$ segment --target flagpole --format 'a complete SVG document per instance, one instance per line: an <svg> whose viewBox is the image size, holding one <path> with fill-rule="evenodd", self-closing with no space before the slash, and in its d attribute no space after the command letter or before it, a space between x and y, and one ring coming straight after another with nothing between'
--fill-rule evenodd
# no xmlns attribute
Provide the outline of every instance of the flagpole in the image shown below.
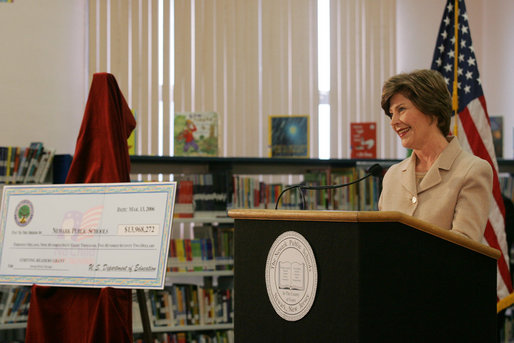
<svg viewBox="0 0 514 343"><path fill-rule="evenodd" d="M458 2L460 0L455 0L454 12L455 18L454 26L455 37L454 71L453 87L452 102L452 109L454 112L454 128L453 132L454 136L458 136L458 77L458 26L458 11L459 13Z"/></svg>

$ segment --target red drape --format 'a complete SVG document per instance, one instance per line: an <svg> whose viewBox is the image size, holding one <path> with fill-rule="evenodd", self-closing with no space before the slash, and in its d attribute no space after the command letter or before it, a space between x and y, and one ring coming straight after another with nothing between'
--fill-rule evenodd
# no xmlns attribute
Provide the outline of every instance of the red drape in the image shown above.
<svg viewBox="0 0 514 343"><path fill-rule="evenodd" d="M82 288L50 287L33 285L26 335L26 343L54 343L63 342L90 343L113 342L132 342L132 301L131 290L107 288ZM73 161L65 183L103 183L130 182L130 161L128 152L127 139L135 127L136 123L114 76L107 73L98 73L93 75L90 91L76 145Z"/></svg>

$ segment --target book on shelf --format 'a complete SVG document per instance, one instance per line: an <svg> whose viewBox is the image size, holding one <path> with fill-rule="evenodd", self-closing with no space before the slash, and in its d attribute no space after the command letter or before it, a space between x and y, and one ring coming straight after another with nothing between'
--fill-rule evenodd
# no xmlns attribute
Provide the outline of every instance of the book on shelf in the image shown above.
<svg viewBox="0 0 514 343"><path fill-rule="evenodd" d="M217 261L231 261L234 256L234 229L233 225L220 225L213 228L213 241L214 251L215 257ZM234 266L231 264L225 264L219 263L215 266L217 270L231 270Z"/></svg>
<svg viewBox="0 0 514 343"><path fill-rule="evenodd" d="M0 324L9 324L13 323L26 322L28 318L28 313L30 301L31 291L30 287L22 286L15 287L9 286L2 286L0 289Z"/></svg>
<svg viewBox="0 0 514 343"><path fill-rule="evenodd" d="M224 224L212 225L205 224L193 226L193 237L187 238L172 237L170 240L169 256L167 268L167 272L194 272L224 270L232 270L234 253L233 240L234 230L232 224Z"/></svg>
<svg viewBox="0 0 514 343"><path fill-rule="evenodd" d="M7 184L10 179L11 175L11 169L13 169L11 166L11 161L13 154L12 152L13 148L14 147L8 146L6 150L5 159L5 163L4 161L5 167L5 179Z"/></svg>
<svg viewBox="0 0 514 343"><path fill-rule="evenodd" d="M24 174L24 178L23 183L34 182L34 175L37 168L39 164L40 158L42 154L43 148L43 143L39 142L31 142L29 149L30 149L28 158L27 163L27 168Z"/></svg>
<svg viewBox="0 0 514 343"><path fill-rule="evenodd" d="M269 137L270 157L298 158L301 157L305 158L309 157L309 115L269 115Z"/></svg>
<svg viewBox="0 0 514 343"><path fill-rule="evenodd" d="M155 333L153 334L156 343L186 343L190 342L207 343L234 343L234 330L218 330L212 331L190 331L182 332L184 331L175 332ZM143 343L143 339L135 337L134 343Z"/></svg>
<svg viewBox="0 0 514 343"><path fill-rule="evenodd" d="M6 183L10 183L13 184L17 183L17 176L20 165L20 163L21 157L24 152L24 149L20 147L14 147L15 150L14 155L14 161L12 167L11 177L9 182L6 181Z"/></svg>
<svg viewBox="0 0 514 343"><path fill-rule="evenodd" d="M183 239L184 248L185 254L185 259L186 265L185 269L189 272L194 270L193 263L192 251L191 244L191 239Z"/></svg>
<svg viewBox="0 0 514 343"><path fill-rule="evenodd" d="M0 182L5 183L12 183L12 175L14 171L14 166L15 162L14 161L16 153L16 148L11 146L2 146L0 149Z"/></svg>
<svg viewBox="0 0 514 343"><path fill-rule="evenodd" d="M191 239L191 245L190 243L191 249L191 255L192 259L191 261L193 265L193 271L203 271L204 269L205 268L201 265L206 259L207 256L204 256L202 249L203 244L202 239Z"/></svg>
<svg viewBox="0 0 514 343"><path fill-rule="evenodd" d="M45 148L42 155L41 154L41 159L34 175L34 177L32 181L36 183L43 183L45 182L47 178L52 165L55 154L55 149L47 149Z"/></svg>
<svg viewBox="0 0 514 343"><path fill-rule="evenodd" d="M141 329L143 328L143 324L141 314L139 307L139 302L136 291L134 291L136 290L132 291L132 325L134 329ZM148 291L145 291L146 295L145 299L147 299L147 306L148 304Z"/></svg>
<svg viewBox="0 0 514 343"><path fill-rule="evenodd" d="M0 181L4 183L5 183L6 166L7 162L6 163L7 157L7 147L0 147Z"/></svg>
<svg viewBox="0 0 514 343"><path fill-rule="evenodd" d="M325 189L319 190L306 190L305 196L307 203L307 210L324 210L329 209L330 197L330 191ZM307 172L304 176L304 182L306 186L313 186L317 187L329 185L330 173L328 169L321 169L319 170L312 170Z"/></svg>
<svg viewBox="0 0 514 343"><path fill-rule="evenodd" d="M356 185L348 186L334 189L331 196L332 202L332 209L338 210L342 210L351 211L356 210L358 206L355 200L357 197L357 189ZM337 185L346 184L352 182L356 180L356 172L355 168L341 168L336 170L332 170L331 175L331 185Z"/></svg>
<svg viewBox="0 0 514 343"><path fill-rule="evenodd" d="M151 319L153 325L157 327L167 326L171 327L182 326L212 325L233 323L233 290L219 287L209 287L193 284L174 284L163 289L165 290L150 290L147 294L147 306ZM138 303L134 303L135 307Z"/></svg>
<svg viewBox="0 0 514 343"><path fill-rule="evenodd" d="M29 183L40 183L44 182L51 169L55 153L55 149L45 149L42 142L31 142L28 147L10 146L4 146L0 147L0 183L10 184Z"/></svg>
<svg viewBox="0 0 514 343"><path fill-rule="evenodd" d="M30 146L22 149L24 150L20 152L20 160L18 168L16 174L16 183L20 183L24 180L28 165L29 161L29 157L31 153L31 151Z"/></svg>
<svg viewBox="0 0 514 343"><path fill-rule="evenodd" d="M233 185L232 202L230 206L233 208L274 208L279 195L287 185L279 183L268 183L258 180L256 176L233 175ZM281 199L279 206L282 208L287 208L291 209L296 208L299 200L298 192L286 192Z"/></svg>
<svg viewBox="0 0 514 343"><path fill-rule="evenodd" d="M217 218L227 218L227 208L275 208L279 196L285 188L295 185L302 184L308 186L324 186L350 183L365 175L367 165L363 164L358 166L337 168L320 168L308 169L304 174L295 176L298 180L291 184L278 182L275 177L266 182L258 175L232 175L227 172L221 172L201 174L181 175L177 176L179 187L177 198L175 217L184 217L215 220ZM305 209L314 210L376 210L381 187L379 178L373 177L365 180L357 184L329 190L303 190L301 194L298 188L282 193L278 206L283 209L302 209L305 202ZM181 205L188 203L187 211ZM192 214L191 209L191 185L192 187ZM282 175L282 180L291 179Z"/></svg>
<svg viewBox="0 0 514 343"><path fill-rule="evenodd" d="M179 178L177 188L177 193L174 211L174 218L192 218L194 213L193 202L193 180L180 180Z"/></svg>
<svg viewBox="0 0 514 343"><path fill-rule="evenodd" d="M222 172L214 173L192 175L193 184L193 195L194 213L195 217L208 218L227 217L227 205L231 191L231 177L228 173Z"/></svg>
<svg viewBox="0 0 514 343"><path fill-rule="evenodd" d="M357 166L359 167L312 169L303 174L303 180L293 184L268 183L259 180L257 176L233 175L233 189L231 208L274 208L278 197L284 189L300 184L308 186L332 186L350 183L365 175L366 166ZM304 201L308 210L349 210L353 211L362 210L377 210L378 199L380 192L380 179L376 177L371 177L357 184L326 190L304 190L303 197L298 188L283 193L278 206L283 209L301 209Z"/></svg>
<svg viewBox="0 0 514 343"><path fill-rule="evenodd" d="M231 176L225 172L219 172L215 173L178 175L174 178L178 182L177 195L177 199L175 205L174 218L191 218L195 217L202 218L227 218L227 204L230 200L232 189L232 185Z"/></svg>
<svg viewBox="0 0 514 343"><path fill-rule="evenodd" d="M360 122L356 123L350 123L350 138L351 154L351 158L356 159L376 159L377 155L376 144L376 122Z"/></svg>
<svg viewBox="0 0 514 343"><path fill-rule="evenodd" d="M174 156L218 156L220 151L219 118L217 112L181 112L175 113L174 120Z"/></svg>
<svg viewBox="0 0 514 343"><path fill-rule="evenodd" d="M185 272L186 270L186 252L184 243L184 239L178 238L174 239L172 239L170 244L174 244L175 248L174 250L176 254L176 262L178 266L176 271L181 272Z"/></svg>

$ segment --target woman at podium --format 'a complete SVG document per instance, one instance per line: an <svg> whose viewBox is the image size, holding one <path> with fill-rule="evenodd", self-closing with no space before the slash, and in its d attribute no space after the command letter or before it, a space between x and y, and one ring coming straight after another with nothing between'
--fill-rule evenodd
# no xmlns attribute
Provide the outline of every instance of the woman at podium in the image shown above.
<svg viewBox="0 0 514 343"><path fill-rule="evenodd" d="M383 84L381 105L386 115L390 117L391 128L395 131L404 147L412 150L412 155L401 162L390 167L383 178L383 188L379 201L379 210L390 211L399 211L463 235L478 242L483 236L488 217L493 175L491 166L488 162L463 150L457 138L450 135L450 126L452 110L451 98L444 80L439 72L431 70L418 70L413 72L400 74L392 77Z"/></svg>

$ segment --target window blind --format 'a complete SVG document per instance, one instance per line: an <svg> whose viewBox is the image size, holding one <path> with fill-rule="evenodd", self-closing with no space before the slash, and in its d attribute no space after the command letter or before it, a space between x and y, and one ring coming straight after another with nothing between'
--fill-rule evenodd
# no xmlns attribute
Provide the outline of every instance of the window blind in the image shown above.
<svg viewBox="0 0 514 343"><path fill-rule="evenodd" d="M173 155L173 112L216 111L221 118L222 156L268 157L268 116L308 114L310 118L310 157L318 157L318 110L319 98L317 74L317 0L89 0L89 74L106 71L115 75L129 104L136 114L136 153L142 155ZM350 158L349 123L356 121L376 121L378 126L378 158L396 158L398 150L396 140L380 107L381 86L384 80L395 73L395 0L330 0L331 87L329 94L331 134L330 156L334 158Z"/></svg>

